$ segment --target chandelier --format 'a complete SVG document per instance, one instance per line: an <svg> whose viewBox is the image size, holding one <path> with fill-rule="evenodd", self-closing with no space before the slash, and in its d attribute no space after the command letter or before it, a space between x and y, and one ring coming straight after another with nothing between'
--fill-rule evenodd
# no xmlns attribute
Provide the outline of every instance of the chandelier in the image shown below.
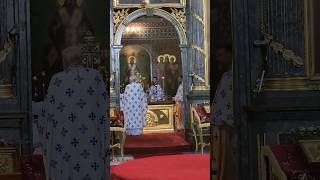
<svg viewBox="0 0 320 180"><path fill-rule="evenodd" d="M126 33L130 33L130 34L134 33L138 33L142 32L142 28L137 26L128 26L126 29Z"/></svg>

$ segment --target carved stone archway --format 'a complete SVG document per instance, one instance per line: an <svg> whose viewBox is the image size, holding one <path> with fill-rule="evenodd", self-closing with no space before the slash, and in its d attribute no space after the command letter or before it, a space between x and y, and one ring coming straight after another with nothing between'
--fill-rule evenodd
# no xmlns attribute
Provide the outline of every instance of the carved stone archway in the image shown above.
<svg viewBox="0 0 320 180"><path fill-rule="evenodd" d="M111 63L112 68L111 70L114 75L114 79L115 85L114 90L114 94L111 94L111 99L113 106L120 107L120 87L119 89L120 81L120 62L119 64L120 51L123 47L121 41L127 25L128 25L135 20L140 17L145 16L156 16L161 17L165 19L171 23L175 28L178 35L180 44L179 46L181 50L181 58L183 65L182 69L184 77L188 77L189 71L187 64L188 64L187 47L187 38L183 18L185 17L181 17L181 14L175 15L177 12L170 13L162 9L154 8L151 9L147 8L142 8L144 9L139 9L127 15L116 28L112 44L111 45L111 58L112 56ZM189 85L188 78L184 78L183 82L184 88L184 95L186 95ZM186 106L187 102L184 102Z"/></svg>

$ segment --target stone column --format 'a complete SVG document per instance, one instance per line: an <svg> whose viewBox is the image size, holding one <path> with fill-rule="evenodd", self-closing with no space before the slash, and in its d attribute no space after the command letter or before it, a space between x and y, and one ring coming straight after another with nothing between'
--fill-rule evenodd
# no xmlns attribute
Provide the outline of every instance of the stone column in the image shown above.
<svg viewBox="0 0 320 180"><path fill-rule="evenodd" d="M123 46L121 45L114 45L112 51L112 57L111 62L113 66L112 69L113 74L114 72L114 83L115 81L114 93L111 98L112 103L116 103L115 104L116 107L120 107L120 64L119 60L120 50L121 50Z"/></svg>
<svg viewBox="0 0 320 180"><path fill-rule="evenodd" d="M190 69L188 55L188 50L187 45L180 45L181 53L182 66L183 78L183 95L184 99L183 104L184 108L183 114L185 129L190 129L190 116L187 115L190 113L190 105L189 101L187 97L190 91L190 79L189 77Z"/></svg>

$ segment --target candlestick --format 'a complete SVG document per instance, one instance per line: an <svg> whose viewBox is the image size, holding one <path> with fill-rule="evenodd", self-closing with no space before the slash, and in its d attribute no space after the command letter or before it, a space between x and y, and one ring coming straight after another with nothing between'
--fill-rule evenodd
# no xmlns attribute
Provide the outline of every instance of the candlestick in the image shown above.
<svg viewBox="0 0 320 180"><path fill-rule="evenodd" d="M164 83L165 77L163 76L161 77L162 81L163 92L165 95L165 81Z"/></svg>

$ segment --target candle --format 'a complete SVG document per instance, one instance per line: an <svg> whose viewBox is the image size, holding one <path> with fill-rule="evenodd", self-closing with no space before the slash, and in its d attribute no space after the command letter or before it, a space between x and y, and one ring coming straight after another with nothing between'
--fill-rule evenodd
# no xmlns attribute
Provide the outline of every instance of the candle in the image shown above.
<svg viewBox="0 0 320 180"><path fill-rule="evenodd" d="M165 82L164 84L165 77L163 76L161 77L162 81L163 92L165 92Z"/></svg>

